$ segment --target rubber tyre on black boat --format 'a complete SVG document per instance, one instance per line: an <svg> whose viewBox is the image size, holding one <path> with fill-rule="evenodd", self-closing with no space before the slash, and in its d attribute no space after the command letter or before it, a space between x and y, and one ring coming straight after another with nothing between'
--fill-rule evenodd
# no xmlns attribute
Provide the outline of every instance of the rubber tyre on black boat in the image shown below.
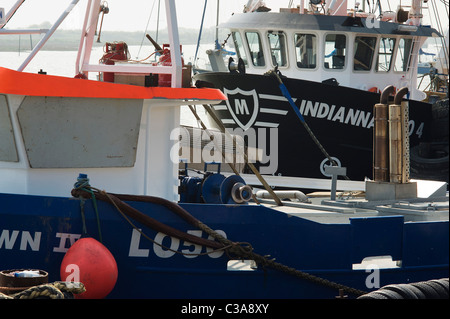
<svg viewBox="0 0 450 319"><path fill-rule="evenodd" d="M422 143L410 149L410 163L411 177L419 179L433 180L437 180L449 182L449 149L448 142L436 142L432 143Z"/></svg>
<svg viewBox="0 0 450 319"><path fill-rule="evenodd" d="M407 284L393 284L384 286L379 289L358 297L358 299L449 299L449 282L447 278L446 278L418 282Z"/></svg>
<svg viewBox="0 0 450 319"><path fill-rule="evenodd" d="M419 288L425 295L427 299L441 299L441 296L439 292L435 289L434 285L432 285L427 282L420 282L412 284L415 287Z"/></svg>
<svg viewBox="0 0 450 319"><path fill-rule="evenodd" d="M392 285L384 286L383 289L394 291L401 295L403 299L424 299L425 297L421 291L417 288L410 285L403 284L399 284L397 285Z"/></svg>
<svg viewBox="0 0 450 319"><path fill-rule="evenodd" d="M440 100L432 105L432 111L433 125L431 129L431 136L433 141L448 141L449 131L449 98Z"/></svg>

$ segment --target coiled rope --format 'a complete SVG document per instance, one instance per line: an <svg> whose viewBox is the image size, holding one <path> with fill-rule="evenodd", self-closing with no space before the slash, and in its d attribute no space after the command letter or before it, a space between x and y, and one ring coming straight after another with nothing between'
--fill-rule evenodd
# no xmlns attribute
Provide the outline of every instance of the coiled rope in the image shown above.
<svg viewBox="0 0 450 319"><path fill-rule="evenodd" d="M0 299L72 299L74 294L78 294L82 293L86 291L85 287L82 283L78 282L63 282L59 281L51 283L31 287L22 291L12 294L7 294L0 292Z"/></svg>

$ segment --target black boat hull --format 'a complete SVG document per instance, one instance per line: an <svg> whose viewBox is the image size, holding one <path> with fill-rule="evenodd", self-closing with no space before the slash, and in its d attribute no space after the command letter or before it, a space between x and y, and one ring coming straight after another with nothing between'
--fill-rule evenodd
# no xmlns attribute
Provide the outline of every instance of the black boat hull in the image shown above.
<svg viewBox="0 0 450 319"><path fill-rule="evenodd" d="M330 178L323 170L329 162L302 125L299 119L281 92L278 81L274 76L216 72L197 74L194 78L198 87L214 87L223 91L228 98L226 102L214 107L214 112L221 120L227 129L246 131L253 129L256 135L266 132L266 144L258 143L273 163L258 163L260 168L267 168L261 172L274 175L314 178ZM352 180L362 181L366 177L372 179L373 145L373 106L380 101L380 94L332 84L328 84L282 77L282 80L312 131L331 157L335 158L340 166L347 167L347 176ZM432 112L430 103L409 100L409 109L410 148L416 147L421 143L431 142ZM270 134L276 134L277 147L270 147ZM448 171L441 176L439 172L432 179L448 180ZM269 152L277 152L277 157ZM411 177L415 178L413 169Z"/></svg>

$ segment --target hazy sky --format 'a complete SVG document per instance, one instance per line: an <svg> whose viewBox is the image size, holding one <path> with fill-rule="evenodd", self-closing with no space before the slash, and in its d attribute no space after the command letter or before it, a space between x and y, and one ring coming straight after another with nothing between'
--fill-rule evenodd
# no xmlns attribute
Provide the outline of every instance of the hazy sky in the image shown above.
<svg viewBox="0 0 450 319"><path fill-rule="evenodd" d="M150 17L150 27L156 28L158 0L108 0L107 3L111 12L104 17L104 29L111 30L141 31L145 28ZM8 28L26 27L32 24L38 24L44 21L55 22L72 0L26 0L25 2L8 24ZM200 25L205 0L175 0L177 11L178 21L179 27L189 27L198 29ZM65 29L80 29L83 21L87 0L80 0L61 27ZM222 0L221 11L221 15L224 17L230 16L232 12L241 11L247 0ZM216 1L209 0L205 18L205 25L214 25L216 17ZM17 0L0 0L0 7L4 7L6 13ZM161 1L160 27L165 28L166 21L164 7L164 0ZM272 0L272 2L280 2Z"/></svg>
<svg viewBox="0 0 450 319"><path fill-rule="evenodd" d="M107 0L111 12L104 18L104 30L144 31L149 20L149 30L156 29L158 0ZM8 28L24 28L34 24L38 24L44 21L55 22L73 0L27 0L8 24ZM179 27L186 27L198 29L200 25L205 0L175 0L177 11ZM87 0L80 0L77 5L60 28L66 29L81 29ZM220 21L224 21L233 13L241 12L248 0L221 0L220 5ZM209 0L205 18L205 26L211 26L215 24L216 18L216 0ZM290 0L265 0L267 6L278 12L280 7L287 7ZM429 0L435 2L443 15L442 21L448 26L447 14L441 0ZM0 0L0 5L7 12L17 0ZM164 0L161 0L161 6L160 25L161 29L166 27L164 8ZM389 1L391 9L395 9L399 1ZM349 5L353 6L356 1L349 0ZM299 4L300 0L295 0L294 4ZM383 9L389 9L385 4ZM365 0L359 0L362 4Z"/></svg>

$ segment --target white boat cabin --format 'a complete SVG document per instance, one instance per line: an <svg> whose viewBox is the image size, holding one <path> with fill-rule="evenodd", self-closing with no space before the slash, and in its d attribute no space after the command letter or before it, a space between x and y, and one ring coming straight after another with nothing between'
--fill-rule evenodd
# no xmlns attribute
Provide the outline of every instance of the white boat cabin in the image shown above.
<svg viewBox="0 0 450 319"><path fill-rule="evenodd" d="M236 60L242 57L247 73L262 74L277 66L280 72L287 77L320 82L335 78L339 85L376 92L391 84L398 88L408 86L412 92L410 98L421 100L426 96L416 89L418 51L424 41L431 36L439 36L438 32L430 27L426 27L375 20L369 17L337 16L278 12L252 12L235 15L218 27L230 29L237 56Z"/></svg>
<svg viewBox="0 0 450 319"><path fill-rule="evenodd" d="M92 186L107 189L112 192L159 196L172 201L178 201L178 169L179 161L178 154L172 148L178 140L176 133L180 123L180 106L188 104L214 104L226 99L220 91L181 87L181 53L177 50L171 50L171 65L125 64L110 65L89 63L93 41L101 4L100 0L88 1L76 65L76 74L84 76L74 78L22 72L34 56L53 33L79 0L72 0L71 4L36 46L17 71L0 67L0 193L58 196L69 196L71 188L79 173L87 174L92 181ZM139 75L153 73L171 76L171 87L144 87L91 80L87 79L87 72L112 72L116 74ZM175 4L175 0L165 0L166 13L171 47L180 47ZM24 1L19 0L6 16L4 25ZM6 30L12 32L22 34L30 30Z"/></svg>

